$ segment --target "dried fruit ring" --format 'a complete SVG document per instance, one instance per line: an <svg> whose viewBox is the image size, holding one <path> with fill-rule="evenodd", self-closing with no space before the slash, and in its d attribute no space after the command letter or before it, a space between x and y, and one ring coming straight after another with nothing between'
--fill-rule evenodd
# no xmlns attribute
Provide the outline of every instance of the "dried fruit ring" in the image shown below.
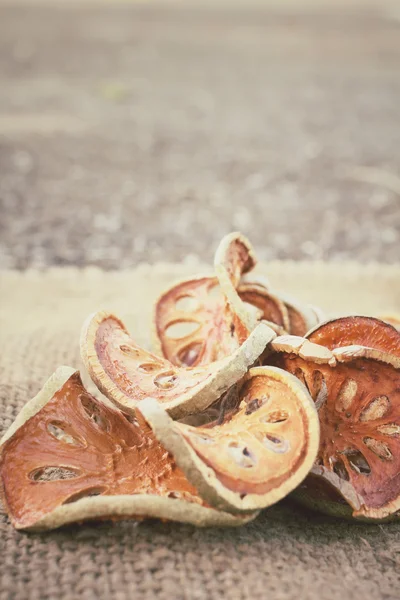
<svg viewBox="0 0 400 600"><path fill-rule="evenodd" d="M379 319L365 316L347 316L330 320L317 326L308 332L306 337L312 342L326 347L330 349L356 345L371 348L400 357L399 334L392 325L386 323Z"/></svg>
<svg viewBox="0 0 400 600"><path fill-rule="evenodd" d="M246 338L248 333L237 330L234 316L221 291L217 278L208 276L199 276L194 279L186 280L176 284L161 295L156 304L155 317L155 323L158 345L163 356L173 364L179 366L194 366L208 364L232 354L240 346L239 338Z"/></svg>
<svg viewBox="0 0 400 600"><path fill-rule="evenodd" d="M311 351L304 357L300 357L298 349L286 348L278 363L305 383L316 404L321 424L321 441L316 465L312 473L296 494L305 502L331 513L371 519L383 519L393 516L400 508L400 333L390 326L376 319L365 317L345 317L322 325L309 334L309 342L312 347L317 343L323 343L325 352L330 352L335 360L315 361ZM344 503L352 509L345 510Z"/></svg>
<svg viewBox="0 0 400 600"><path fill-rule="evenodd" d="M231 526L240 525L255 517L256 513L240 516L224 513L209 507L177 466L173 458L157 440L139 412L136 417L128 417L98 401L84 389L78 373L65 366L56 372L36 397L27 404L3 439L0 456L1 495L12 523L16 528L39 530L56 528L69 523L93 519L110 519L155 517L206 526L211 525Z"/></svg>
<svg viewBox="0 0 400 600"><path fill-rule="evenodd" d="M140 410L150 424L157 437L176 458L178 464L206 500L217 508L230 511L247 511L263 508L277 502L295 488L307 475L316 457L319 439L319 426L317 414L308 392L295 378L281 370L271 367L257 367L250 370L241 387L240 394L241 402L239 408L228 413L221 425L216 423L201 427L196 427L172 421L160 405L154 399L146 399L140 405Z"/></svg>
<svg viewBox="0 0 400 600"><path fill-rule="evenodd" d="M254 253L248 240L239 234L234 233L224 238L217 250L215 258L217 277L201 276L179 282L162 294L155 304L155 318L156 344L162 354L173 364L179 366L195 366L208 364L231 354L244 342L257 323L258 311L253 307L246 306L239 297L236 291L241 275L255 266Z"/></svg>
<svg viewBox="0 0 400 600"><path fill-rule="evenodd" d="M256 264L256 259L250 242L239 233L233 233L224 237L216 252L214 262L216 277L208 276L201 276L177 283L161 295L156 304L155 317L156 344L162 354L173 364L179 366L195 366L207 364L230 354L239 347L260 320L264 320L279 336L287 332L298 335L303 335L321 320L321 313L286 296L270 291L266 279L250 273Z"/></svg>
<svg viewBox="0 0 400 600"><path fill-rule="evenodd" d="M208 365L191 368L179 368L162 358L154 355L139 347L131 338L122 322L114 315L104 312L99 312L88 319L83 329L81 339L81 355L89 374L99 389L123 411L134 413L136 406L146 397L150 396L158 400L175 419L189 413L204 410L245 374L247 370L258 358L275 334L266 324L260 323L241 346L232 355Z"/></svg>

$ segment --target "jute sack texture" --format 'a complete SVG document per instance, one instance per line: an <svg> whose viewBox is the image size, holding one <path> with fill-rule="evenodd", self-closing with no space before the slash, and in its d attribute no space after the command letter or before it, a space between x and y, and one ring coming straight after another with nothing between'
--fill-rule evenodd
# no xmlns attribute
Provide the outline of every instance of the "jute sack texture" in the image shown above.
<svg viewBox="0 0 400 600"><path fill-rule="evenodd" d="M266 511L254 522L238 530L198 530L189 526L151 522L138 523L133 522L92 524L41 534L29 534L14 532L2 508L0 512L0 599L109 598L180 599L265 599L298 599L397 598L400 580L400 524L377 526L359 524L351 525L306 511L288 500ZM59 364L80 367L79 336L81 325L88 314L102 308L114 311L123 319L138 342L150 348L153 303L158 294L175 279L210 271L209 267L200 264L180 265L159 264L155 266L143 265L132 271L104 272L97 269L51 269L47 271L5 272L0 273L1 302L0 307L0 434L8 427L24 403L34 395ZM273 262L258 268L258 272L267 274L272 286L291 293L300 299L320 306L330 315L349 314L387 314L400 311L400 267L373 265Z"/></svg>

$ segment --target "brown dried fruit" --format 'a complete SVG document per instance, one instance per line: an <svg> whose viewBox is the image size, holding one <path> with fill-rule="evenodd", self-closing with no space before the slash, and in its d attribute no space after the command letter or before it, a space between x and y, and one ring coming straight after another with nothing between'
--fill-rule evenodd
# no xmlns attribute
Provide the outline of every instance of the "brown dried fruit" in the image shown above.
<svg viewBox="0 0 400 600"><path fill-rule="evenodd" d="M28 403L3 439L0 456L1 495L13 525L19 529L49 529L89 519L109 519L155 517L202 525L239 525L254 517L255 513L242 517L220 512L207 506L164 447L159 443L139 412L135 417L129 417L99 402L84 389L78 373L68 368L60 368L47 383L38 396Z"/></svg>
<svg viewBox="0 0 400 600"><path fill-rule="evenodd" d="M216 251L214 263L217 277L201 276L180 282L162 294L156 304L155 315L156 344L161 354L173 364L179 366L193 366L204 365L227 356L239 347L260 320L265 321L277 334L281 335L287 332L302 335L321 320L318 309L304 305L289 297L270 291L265 277L249 274L257 262L250 242L239 233L233 233L224 237Z"/></svg>
<svg viewBox="0 0 400 600"><path fill-rule="evenodd" d="M249 333L236 318L221 291L217 278L206 276L193 279L184 281L175 285L162 294L156 303L155 318L155 325L161 353L166 358L173 364L179 366L189 366L205 365L230 355L240 346L240 340L245 340ZM192 327L192 331L188 331L187 327Z"/></svg>
<svg viewBox="0 0 400 600"><path fill-rule="evenodd" d="M192 366L205 365L230 355L244 342L257 323L259 312L252 306L242 302L236 291L242 274L253 268L255 261L254 253L248 240L239 234L235 233L227 236L223 239L216 252L215 259L217 277L201 276L179 282L162 294L155 305L155 316L156 344L162 354L173 364L179 366Z"/></svg>
<svg viewBox="0 0 400 600"><path fill-rule="evenodd" d="M323 346L332 350L340 347L357 345L366 347L392 354L396 356L400 356L400 349L398 332L393 326L376 318L361 316L348 316L331 320L319 325L312 330L308 332L307 337L310 341Z"/></svg>
<svg viewBox="0 0 400 600"><path fill-rule="evenodd" d="M305 359L298 356L298 348L293 353L283 354L278 363L305 383L317 406L321 427L321 441L316 464L312 474L295 494L304 502L318 506L322 511L334 513L336 503L338 514L345 514L343 506L335 500L338 494L352 507L352 516L373 519L383 519L393 516L400 508L400 333L390 326L376 319L365 317L347 317L324 324L309 334L309 340L312 344L321 343L333 353L336 363L318 363L310 356ZM326 491L321 495L321 489L326 483ZM365 347L358 344L366 344L371 347ZM318 486L314 485L319 477Z"/></svg>
<svg viewBox="0 0 400 600"><path fill-rule="evenodd" d="M281 370L271 367L256 367L251 370L243 382L239 393L241 401L239 408L226 414L222 424L214 423L201 427L196 427L172 421L160 404L150 398L141 402L140 409L163 445L173 453L179 465L204 498L212 505L220 509L231 511L249 511L269 506L284 497L302 481L311 468L317 453L319 438L319 428L318 417L308 392L295 378Z"/></svg>
<svg viewBox="0 0 400 600"><path fill-rule="evenodd" d="M247 372L248 368L255 362L275 334L267 325L260 323L241 346L230 356L205 366L190 368L179 368L162 358L154 355L139 347L131 338L122 322L114 315L104 312L99 312L89 318L83 329L81 339L81 355L89 374L99 389L122 410L133 413L138 403L148 396L157 399L174 418L180 418L186 414L203 410L217 399Z"/></svg>

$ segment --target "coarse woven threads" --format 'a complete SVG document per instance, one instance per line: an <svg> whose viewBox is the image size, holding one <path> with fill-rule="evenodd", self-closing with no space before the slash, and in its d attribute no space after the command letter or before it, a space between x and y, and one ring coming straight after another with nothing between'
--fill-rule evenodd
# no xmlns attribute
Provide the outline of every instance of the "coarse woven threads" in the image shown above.
<svg viewBox="0 0 400 600"><path fill-rule="evenodd" d="M394 599L398 584L400 524L374 526L361 524L351 525L309 512L287 501L263 513L256 521L238 530L197 530L189 526L151 522L94 523L42 534L18 533L12 528L2 508L0 515L0 600L51 600L55 598L88 600L111 597L118 600L137 599L217 600L221 598L265 600L266 593L279 600L302 598L340 599L361 597ZM79 331L86 314L102 307L114 310L124 318L139 342L150 347L151 302L166 285L193 272L193 267L163 265L152 268L147 265L130 272L107 273L97 270L51 270L47 272L1 273L2 304L0 327L1 352L0 357L0 427L2 432L9 426L24 403L33 396L58 365L63 364L79 367ZM373 266L273 263L259 267L259 271L267 273L272 284L313 303L319 303L329 312L338 303L338 312L354 311L359 305L359 312L392 312L399 309L400 268Z"/></svg>

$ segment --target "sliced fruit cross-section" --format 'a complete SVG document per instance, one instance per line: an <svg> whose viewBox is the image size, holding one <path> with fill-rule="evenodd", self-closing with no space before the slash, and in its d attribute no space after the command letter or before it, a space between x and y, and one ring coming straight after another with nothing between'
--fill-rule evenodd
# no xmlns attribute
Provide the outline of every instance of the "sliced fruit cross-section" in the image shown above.
<svg viewBox="0 0 400 600"><path fill-rule="evenodd" d="M234 511L245 511L259 509L273 504L288 494L305 478L315 459L319 440L319 425L316 410L306 389L296 378L281 370L271 367L257 367L251 369L240 390L241 403L238 409L227 414L222 425L216 423L201 427L196 427L172 421L160 405L152 399L146 399L140 404L140 409L162 443L176 458L178 464L202 495L212 505L220 509Z"/></svg>
<svg viewBox="0 0 400 600"><path fill-rule="evenodd" d="M399 334L391 324L386 323L379 319L365 316L346 316L323 323L308 332L306 337L313 343L321 345L332 350L343 347L354 346L355 345L374 349L400 357L400 351Z"/></svg>
<svg viewBox="0 0 400 600"><path fill-rule="evenodd" d="M16 528L31 529L47 529L82 520L104 518L137 518L156 517L203 525L240 525L253 515L243 518L219 512L208 507L165 449L157 440L139 412L136 417L129 417L99 402L84 389L78 373L68 368L60 368L37 397L28 403L4 439L0 455L1 494L11 520Z"/></svg>
<svg viewBox="0 0 400 600"><path fill-rule="evenodd" d="M255 275L251 272L256 264L255 254L249 240L239 233L232 233L223 238L216 252L214 262L216 277L202 276L179 282L164 292L156 302L155 317L156 344L163 356L173 364L179 366L193 366L204 365L227 356L239 347L260 320L264 320L277 334L289 333L303 335L320 320L315 310L287 296L271 291L265 278Z"/></svg>
<svg viewBox="0 0 400 600"><path fill-rule="evenodd" d="M333 353L334 361L315 361L311 352L303 358L288 347L277 363L301 379L309 389L318 409L321 427L321 439L316 468L299 491L303 501L308 497L309 504L320 505L322 511L329 503L329 512L335 512L335 502L332 498L341 495L352 508L354 516L375 519L387 518L400 510L400 333L390 326L376 319L365 317L346 317L322 325L308 335L311 346L324 343L323 350ZM317 486L312 483L319 477L322 482ZM338 513L343 514L343 508L337 503ZM325 481L326 494L320 493Z"/></svg>
<svg viewBox="0 0 400 600"><path fill-rule="evenodd" d="M266 324L260 323L243 344L230 356L205 366L190 368L179 368L162 358L154 355L139 347L131 338L122 322L112 314L101 312L91 316L82 330L81 349L82 358L89 373L96 385L104 394L124 411L133 413L137 405L146 397L150 396L161 402L167 411L176 418L182 417L186 414L204 410L245 374L247 370L258 358L275 334Z"/></svg>
<svg viewBox="0 0 400 600"><path fill-rule="evenodd" d="M200 276L194 279L184 281L175 285L162 294L156 303L155 322L157 336L162 355L175 365L180 366L196 366L200 364L205 365L230 355L240 346L240 340L247 338L248 332L235 318L221 291L217 278Z"/></svg>
<svg viewBox="0 0 400 600"><path fill-rule="evenodd" d="M236 291L242 274L253 268L255 261L254 253L248 240L239 234L234 233L225 237L218 248L215 259L217 277L201 276L179 282L162 294L156 303L154 320L158 344L162 353L169 361L178 366L191 366L204 365L227 356L236 350L246 339L256 324L258 312L255 308L242 302Z"/></svg>

